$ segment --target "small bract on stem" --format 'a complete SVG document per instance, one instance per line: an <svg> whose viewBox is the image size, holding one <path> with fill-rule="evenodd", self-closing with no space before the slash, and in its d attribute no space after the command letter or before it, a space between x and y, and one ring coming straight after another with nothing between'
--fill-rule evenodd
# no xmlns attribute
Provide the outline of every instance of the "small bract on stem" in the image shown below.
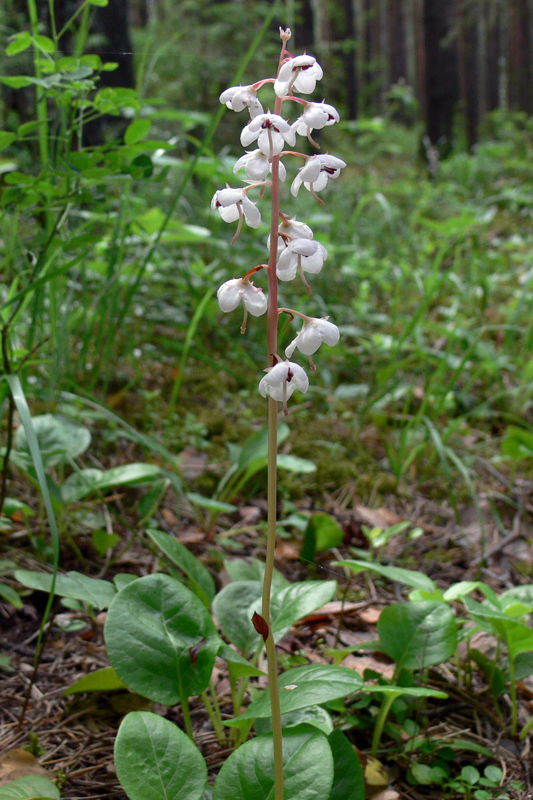
<svg viewBox="0 0 533 800"><path fill-rule="evenodd" d="M268 400L268 529L261 613L259 618L267 655L272 714L275 772L275 800L283 800L283 750L276 653L271 624L270 605L276 535L277 453L277 429L278 403L282 403L284 413L288 414L287 404L295 390L305 393L309 386L308 376L300 365L290 360L296 350L307 356L312 370L317 370L311 358L323 342L331 346L339 341L339 330L327 317L319 319L278 305L278 281L289 282L299 276L310 295L313 291L304 274L319 274L328 256L326 248L315 240L310 226L281 212L280 185L287 177L287 163L292 157L303 159L293 179L290 192L296 198L302 184L320 204L324 203L316 194L325 189L330 180L338 178L346 162L328 154L309 155L295 150L284 150L285 146L295 147L297 136L301 136L315 148L320 149L311 133L340 121L337 109L324 102L311 102L296 95L312 93L324 72L313 56L306 54L293 56L285 49L291 37L290 29L280 29L282 45L276 78L262 78L249 85L228 88L220 96L220 101L236 113L247 109L250 117L239 138L244 148L254 143L255 149L247 152L236 161L234 173L244 170L249 184L243 188L226 187L214 193L212 206L226 223L238 222L232 245L241 232L243 221L251 228L258 228L262 221L261 213L249 195L259 189L258 203L270 188L270 234L267 241L269 254L268 263L251 268L243 277L229 279L219 289L217 295L221 311L230 312L243 303L245 313L240 333L245 333L248 314L257 317L267 313L266 373L259 382L259 393ZM280 313L301 317L303 325L296 337L285 349L286 361L278 355L278 321ZM257 92L272 85L275 93L274 111L265 110ZM268 275L268 297L249 278L263 269ZM300 116L291 124L281 113L290 103L304 107Z"/></svg>

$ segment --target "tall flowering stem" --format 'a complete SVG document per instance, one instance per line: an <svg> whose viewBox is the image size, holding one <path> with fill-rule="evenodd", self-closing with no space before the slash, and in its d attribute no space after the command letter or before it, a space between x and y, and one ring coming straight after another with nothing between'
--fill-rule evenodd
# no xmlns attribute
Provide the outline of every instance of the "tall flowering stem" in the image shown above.
<svg viewBox="0 0 533 800"><path fill-rule="evenodd" d="M262 214L248 195L259 189L259 200L269 186L271 195L269 253L268 264L250 268L243 277L230 279L219 288L217 295L222 312L231 312L243 302L245 314L240 333L245 333L249 313L256 317L267 313L267 367L259 385L259 392L268 399L268 507L267 544L261 614L254 613L253 624L264 640L267 653L273 736L275 777L275 800L284 800L283 746L276 650L271 621L271 597L276 537L277 497L277 429L278 403L282 402L284 414L288 414L287 402L296 389L305 393L310 381L301 366L288 360L296 350L307 356L312 370L317 370L311 357L323 342L329 345L337 344L339 329L326 318L318 319L278 305L278 281L291 281L299 275L307 291L313 292L303 273L318 274L327 258L327 250L313 239L313 232L305 223L289 218L281 211L280 184L288 176L282 157L294 156L304 161L291 185L291 193L296 197L302 185L321 203L317 195L330 181L337 178L345 164L341 159L325 154L309 156L294 150L283 150L285 144L294 147L297 133L319 150L311 132L339 121L338 112L330 105L303 100L294 93L311 94L323 71L314 58L306 54L293 57L285 49L291 35L289 30L280 30L282 46L276 78L267 78L247 86L232 87L221 94L220 101L235 111L249 110L250 120L241 133L241 142L245 147L257 141L258 149L248 152L237 161L233 172L245 169L248 185L241 189L228 188L216 191L211 205L225 221L239 223L232 243L239 237L244 221L249 227L259 228ZM286 361L278 355L278 319L281 312L302 319L303 325L296 337L285 349ZM276 97L274 111L265 113L257 92L272 83ZM291 125L281 116L285 101L304 107L302 115ZM264 269L268 275L268 300L249 278Z"/></svg>

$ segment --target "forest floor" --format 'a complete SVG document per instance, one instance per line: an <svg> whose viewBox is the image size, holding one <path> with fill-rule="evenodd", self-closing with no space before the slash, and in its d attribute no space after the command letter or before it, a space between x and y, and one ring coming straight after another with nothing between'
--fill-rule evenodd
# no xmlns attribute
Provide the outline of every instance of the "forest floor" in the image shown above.
<svg viewBox="0 0 533 800"><path fill-rule="evenodd" d="M55 614L48 628L36 673L34 669L36 641L46 596L29 592L20 611L5 603L0 606L0 627L4 660L0 695L2 732L0 764L0 785L29 772L58 779L63 800L125 797L113 767L113 744L122 715L132 710L151 709L182 725L179 708L164 708L128 691L65 695L67 688L86 673L109 665L103 638L104 613L91 617L55 602ZM533 511L531 487L524 482L519 487L523 517L509 520L509 533L504 537L493 524L486 527L486 566L479 566L481 528L474 508L466 505L459 510L459 520L448 505L403 492L403 498L391 497L387 506L371 507L363 504L347 484L342 491L321 497L319 510L310 498L302 498L297 509L326 511L335 517L345 532L343 544L318 558L315 577L337 578L342 598L298 623L279 644L280 655L299 663L330 663L326 648L350 647L376 638L376 624L383 607L403 599L399 585L361 574L348 579L343 571L330 563L350 556L350 547L369 548L361 527L386 529L403 520L423 529L424 535L413 544L398 536L390 539L380 558L421 569L443 588L461 580L482 579L498 593L523 581L516 569L532 562L530 527L522 523ZM447 691L449 700L411 707L408 715L421 726L426 741L468 740L474 751L457 752L457 765L474 764L481 770L488 763L501 766L506 796L513 800L530 800L533 796L531 736L520 742L510 737L502 720L509 717L508 695L500 696L498 715L485 683L474 674L468 688L458 680L455 665L450 663L431 668L426 677L430 686ZM264 539L257 526L265 514L263 500L252 500L207 535L194 519L170 503L159 508L157 526L176 536L210 567L228 557L262 557ZM379 753L382 768L367 767L367 796L413 799L470 796L439 787L413 785L406 780L410 762L396 742L385 742ZM160 568L159 559L137 540L107 572L83 538L76 541L86 560L84 573L108 578L120 570L147 576ZM213 778L230 751L217 744L202 703L191 704L194 733ZM275 566L291 580L306 580L310 567L299 558L301 540L289 535L278 540ZM363 674L366 669L389 678L392 674L392 662L385 654L365 650L348 654L342 663ZM19 521L5 542L20 567L40 568L28 547L28 527ZM533 680L529 678L518 683L519 719L523 723L533 714ZM347 731L365 764L370 739L368 726ZM221 667L214 670L221 708L231 717L228 682ZM492 659L496 640L481 632L472 646ZM66 546L62 553L62 569L80 569L76 558ZM132 497L119 493L113 501L123 514ZM82 619L86 624L74 633L66 633L67 622ZM219 586L229 579L224 570L215 575ZM363 724L367 710L360 711Z"/></svg>

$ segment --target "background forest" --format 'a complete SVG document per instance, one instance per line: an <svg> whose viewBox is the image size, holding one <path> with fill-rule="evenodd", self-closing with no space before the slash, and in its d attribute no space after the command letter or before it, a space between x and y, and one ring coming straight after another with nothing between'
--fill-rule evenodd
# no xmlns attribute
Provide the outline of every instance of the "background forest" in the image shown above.
<svg viewBox="0 0 533 800"><path fill-rule="evenodd" d="M319 693L286 726L304 723L348 740L364 780L331 800L447 798L531 800L533 704L533 504L533 82L533 0L296 0L221 2L196 0L4 0L0 13L0 327L2 361L0 464L0 800L17 797L144 799L126 784L112 754L118 727L126 712L153 712L192 731L207 765L210 785L239 739L225 723L264 687L255 667L217 661L209 697L192 692L189 721L182 702L162 700L158 690L125 682L103 631L107 609L135 577L176 577L213 610L220 635L247 659L251 652L227 611L245 626L261 575L266 536L266 406L256 387L266 364L264 323L257 319L241 337L239 313L221 314L216 288L263 261L269 225L245 230L232 246L233 230L210 207L215 190L236 183L233 168L245 119L218 102L221 91L274 74L281 26L292 28L291 54L313 53L325 71L312 99L335 104L342 120L313 134L323 153L333 153L348 164L321 206L307 191L298 196L298 218L306 220L329 253L326 271L312 277L313 295L298 287L293 307L336 322L342 335L336 348L322 348L309 393L293 397L287 419L280 413L276 592L293 590L297 599L278 626L281 670L319 664L348 667L371 687L342 697ZM297 332L296 320L279 331L283 349ZM269 725L259 718L251 734L264 735ZM29 775L47 783L24 784Z"/></svg>

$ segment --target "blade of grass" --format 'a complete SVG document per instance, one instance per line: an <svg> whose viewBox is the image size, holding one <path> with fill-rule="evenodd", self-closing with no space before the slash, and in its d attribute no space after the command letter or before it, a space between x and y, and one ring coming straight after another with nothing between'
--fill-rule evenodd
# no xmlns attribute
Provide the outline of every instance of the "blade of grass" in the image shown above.
<svg viewBox="0 0 533 800"><path fill-rule="evenodd" d="M55 586L59 565L59 534L52 501L49 490L38 440L34 429L32 417L23 388L18 375L9 374L4 376L9 386L26 434L28 444L41 491L49 522L52 547L53 572L51 586L38 635L34 663L34 671L19 721L19 727L22 723L29 699L29 692L36 676L46 624L49 618L54 598Z"/></svg>

